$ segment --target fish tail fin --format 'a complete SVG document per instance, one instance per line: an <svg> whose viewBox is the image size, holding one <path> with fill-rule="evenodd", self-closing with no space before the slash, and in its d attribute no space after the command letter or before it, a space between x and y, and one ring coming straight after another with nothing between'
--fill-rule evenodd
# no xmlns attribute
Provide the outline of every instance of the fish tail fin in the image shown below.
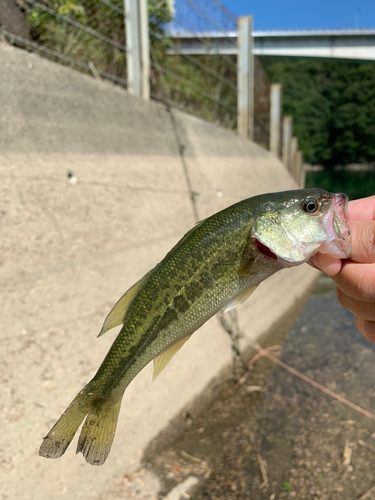
<svg viewBox="0 0 375 500"><path fill-rule="evenodd" d="M39 451L39 455L48 458L59 458L64 454L75 434L85 417L92 407L93 403L90 392L90 384L88 384L80 391L66 410L52 428L44 439Z"/></svg>
<svg viewBox="0 0 375 500"><path fill-rule="evenodd" d="M77 449L77 453L82 452L87 462L92 465L102 465L106 460L111 448L115 433L122 400L122 395L116 402L111 404L103 401L97 401L88 414L80 434Z"/></svg>

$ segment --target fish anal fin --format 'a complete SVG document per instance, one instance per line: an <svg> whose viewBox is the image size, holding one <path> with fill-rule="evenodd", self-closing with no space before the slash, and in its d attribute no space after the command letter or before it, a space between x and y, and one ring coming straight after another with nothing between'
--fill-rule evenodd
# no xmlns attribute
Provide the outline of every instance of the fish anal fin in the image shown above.
<svg viewBox="0 0 375 500"><path fill-rule="evenodd" d="M176 342L166 350L161 353L154 358L153 380L155 380L169 362L191 336L192 335L188 335Z"/></svg>
<svg viewBox="0 0 375 500"><path fill-rule="evenodd" d="M106 332L111 329L122 324L128 309L136 296L142 288L149 277L153 270L151 270L142 278L129 289L118 301L112 309L106 318L103 325L98 337L102 336Z"/></svg>
<svg viewBox="0 0 375 500"><path fill-rule="evenodd" d="M239 295L237 296L229 302L226 306L224 310L224 314L225 313L233 309L243 302L254 292L258 285L257 285L250 287L245 290Z"/></svg>

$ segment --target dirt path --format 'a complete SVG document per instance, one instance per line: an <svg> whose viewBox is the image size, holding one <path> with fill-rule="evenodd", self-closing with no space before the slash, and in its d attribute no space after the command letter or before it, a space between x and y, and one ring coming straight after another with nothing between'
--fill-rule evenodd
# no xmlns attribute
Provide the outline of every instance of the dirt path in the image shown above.
<svg viewBox="0 0 375 500"><path fill-rule="evenodd" d="M149 465L162 480L161 499L174 486L190 476L200 477L200 490L193 498L212 500L272 500L288 498L334 500L375 499L375 421L340 403L262 357L256 364L245 384L229 398L223 398L233 383L228 382L222 389L221 394L206 411L193 421L176 441ZM356 331L352 315L338 306L331 283L323 278L284 342L281 359L292 367L335 392L375 414L374 384L375 380L375 346L369 343ZM257 391L254 386L261 386L262 392Z"/></svg>

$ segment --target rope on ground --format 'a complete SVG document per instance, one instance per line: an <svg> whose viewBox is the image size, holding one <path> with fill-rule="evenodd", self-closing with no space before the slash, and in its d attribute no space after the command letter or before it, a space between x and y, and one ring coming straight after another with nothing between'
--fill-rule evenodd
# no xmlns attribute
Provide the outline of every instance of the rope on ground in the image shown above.
<svg viewBox="0 0 375 500"><path fill-rule="evenodd" d="M250 343L256 349L257 353L251 361L250 361L248 370L236 384L226 393L225 397L228 397L236 391L243 384L250 374L253 363L260 357L266 357L286 370L307 383L321 391L358 412L375 421L375 415L336 393L320 384L283 362L269 351L275 350L280 350L280 346L275 346L265 349L253 340L247 339Z"/></svg>

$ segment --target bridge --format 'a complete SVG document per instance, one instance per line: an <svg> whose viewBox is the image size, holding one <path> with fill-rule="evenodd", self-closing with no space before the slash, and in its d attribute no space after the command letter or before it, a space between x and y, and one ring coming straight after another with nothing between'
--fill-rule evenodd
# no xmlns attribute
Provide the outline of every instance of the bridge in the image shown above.
<svg viewBox="0 0 375 500"><path fill-rule="evenodd" d="M254 54L264 56L280 56L348 59L355 60L375 60L375 29L355 29L351 30L323 30L301 31L253 31ZM171 36L177 43L176 52L188 55L201 55L209 53L216 53L230 55L237 55L237 31L223 32L199 32L195 33L172 31Z"/></svg>

